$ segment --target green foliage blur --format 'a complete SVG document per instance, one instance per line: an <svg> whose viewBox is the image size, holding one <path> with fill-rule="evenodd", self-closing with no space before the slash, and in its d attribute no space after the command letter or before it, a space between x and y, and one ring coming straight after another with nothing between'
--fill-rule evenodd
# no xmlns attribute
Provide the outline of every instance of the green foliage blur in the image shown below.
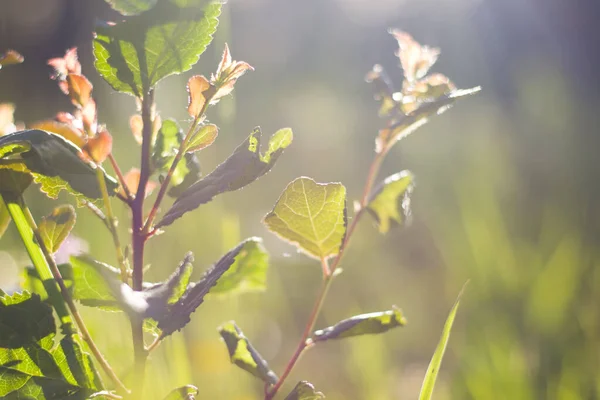
<svg viewBox="0 0 600 400"><path fill-rule="evenodd" d="M448 75L459 87L483 86L482 94L463 101L401 142L389 153L380 178L408 168L418 182L412 197L413 220L411 226L382 235L368 218L361 222L342 264L343 272L333 286L317 328L323 328L353 315L399 306L408 320L407 326L387 333L328 342L306 353L281 393L289 392L298 380L309 380L330 399L415 399L446 317L462 284L469 279L434 393L434 399L600 399L600 275L599 228L597 139L587 133L598 123L598 97L581 97L571 72L553 52L538 48L502 59L492 49L511 30L509 24L483 36L475 20L494 7L470 0L409 2L404 0L279 2L274 0L234 1L225 6L215 40L191 72L160 82L156 96L161 117L187 122L185 84L190 75L211 72L227 41L236 59L247 61L256 69L237 84L234 96L224 98L208 117L221 128L217 142L200 160L204 173L220 163L258 124L269 133L284 125L294 128L295 140L274 170L243 191L225 194L197 210L185 220L178 220L148 247L149 281L165 279L189 249L195 253L195 276L247 236L261 236L271 255L267 291L234 298L211 297L194 315L185 332L172 334L150 357L146 379L149 392L164 396L174 387L192 383L201 389L199 398L249 400L262 398L262 384L232 365L216 327L233 318L275 371L280 371L293 351L321 280L320 266L273 237L260 222L289 181L304 174L320 182L341 181L347 186L349 199L358 199L372 157L376 133L381 126L371 88L363 79L374 63L382 63L397 83L402 77L393 53L397 45L386 29L395 26L411 33L418 41L440 47L443 52L435 69ZM16 103L16 119L30 123L71 107L53 83L45 84L48 73L28 53L60 24L61 7L77 7L83 21L111 16L103 2L97 0L86 7L49 1L37 20L12 6L14 45L26 58L25 70L8 69L0 74L0 100ZM116 139L114 151L124 170L137 164L138 150L127 123L136 109L131 97L114 93L91 68L90 26L71 33L71 41L51 56L62 55L66 47L79 46L85 74L92 80L101 118ZM125 315L80 307L95 340L119 375L127 377L132 363L131 331ZM95 258L117 265L110 235L91 213L79 208L74 234ZM29 261L12 225L0 242L0 289L15 290ZM31 188L26 194L36 219L48 214L55 205ZM534 20L536 11L513 1L502 11ZM124 208L118 208L120 236L126 239L129 216Z"/></svg>

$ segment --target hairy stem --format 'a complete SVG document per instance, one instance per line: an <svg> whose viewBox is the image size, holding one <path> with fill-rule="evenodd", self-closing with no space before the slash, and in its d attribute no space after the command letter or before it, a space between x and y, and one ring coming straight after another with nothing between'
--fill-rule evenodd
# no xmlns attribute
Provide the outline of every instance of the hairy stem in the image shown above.
<svg viewBox="0 0 600 400"><path fill-rule="evenodd" d="M358 210L348 228L345 236L338 253L334 259L330 266L325 258L321 260L323 275L323 281L312 311L307 322L302 336L294 353L288 362L281 376L276 384L271 388L265 387L265 400L272 400L291 372L303 353L312 344L310 337L333 280L335 270L339 265L353 233L368 204L370 195L372 189L387 151L380 152L382 153L377 153L370 167L361 198Z"/></svg>
<svg viewBox="0 0 600 400"><path fill-rule="evenodd" d="M128 389L124 386L94 342L64 282L54 259L44 243L34 219L24 202L21 195L7 202L8 209L23 240L31 259L39 274L50 297L56 299L57 285L60 289L61 302L53 301L53 305L63 324L63 330L65 334L74 334L71 325L71 319L65 308L66 304L81 335L99 364L104 371L114 383L120 392L129 393Z"/></svg>
<svg viewBox="0 0 600 400"><path fill-rule="evenodd" d="M211 98L207 98L198 115L193 119L183 140L180 145L176 155L165 178L162 183L155 201L151 209L143 230L148 237L150 235L152 224L167 190L175 170L185 154L185 150L194 133L199 122L202 121L204 115L209 105Z"/></svg>
<svg viewBox="0 0 600 400"><path fill-rule="evenodd" d="M98 183L103 196L103 200L106 212L106 225L111 233L120 271L122 282L127 283L128 279L128 269L125 258L124 258L121 244L117 230L117 220L113 212L103 172L98 167L96 170Z"/></svg>
<svg viewBox="0 0 600 400"><path fill-rule="evenodd" d="M154 100L154 92L151 88L142 100L142 119L143 123L140 177L135 199L131 202L132 220L133 273L132 278L132 288L136 291L142 291L144 267L144 252L146 237L143 232L144 218L144 201L146 193L146 188L150 175L150 158L152 142L153 124L152 108ZM134 363L135 387L134 392L138 398L142 398L147 354L145 347L143 333L143 320L132 317L131 321L134 355Z"/></svg>

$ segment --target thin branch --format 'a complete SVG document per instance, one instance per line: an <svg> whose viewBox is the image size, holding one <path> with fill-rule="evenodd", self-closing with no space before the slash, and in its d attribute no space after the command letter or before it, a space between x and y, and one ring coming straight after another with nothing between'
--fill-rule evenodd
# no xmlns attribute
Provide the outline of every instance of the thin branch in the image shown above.
<svg viewBox="0 0 600 400"><path fill-rule="evenodd" d="M127 185L126 181L122 172L117 162L112 153L108 154L108 158L114 171L118 178L119 182L123 188L125 195L125 201L129 204L133 198L131 193Z"/></svg>

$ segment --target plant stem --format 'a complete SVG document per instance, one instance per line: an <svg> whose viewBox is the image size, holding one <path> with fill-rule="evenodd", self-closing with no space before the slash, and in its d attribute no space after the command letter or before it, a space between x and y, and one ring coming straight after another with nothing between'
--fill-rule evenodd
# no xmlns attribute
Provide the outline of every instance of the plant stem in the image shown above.
<svg viewBox="0 0 600 400"><path fill-rule="evenodd" d="M106 225L111 233L121 275L122 282L127 283L128 279L128 270L123 253L121 244L116 227L117 225L117 220L113 212L103 172L98 167L96 173L99 186L103 196L103 200L106 212Z"/></svg>
<svg viewBox="0 0 600 400"><path fill-rule="evenodd" d="M132 200L132 195L127 185L126 181L122 172L117 162L112 153L108 154L108 158L115 173L120 183L123 188L126 198L129 204Z"/></svg>
<svg viewBox="0 0 600 400"><path fill-rule="evenodd" d="M211 97L208 97L204 103L198 115L195 116L181 144L165 178L161 184L158 194L147 219L143 230L148 237L150 235L152 224L168 188L171 179L177 166L185 154L185 150L194 133L199 122L203 120L203 117L210 103Z"/></svg>
<svg viewBox="0 0 600 400"><path fill-rule="evenodd" d="M24 202L21 195L7 202L7 206L22 238L32 261L38 272L51 299L58 294L56 284L60 289L61 302L53 301L53 305L63 324L64 334L75 334L71 327L71 319L65 308L66 304L83 338L94 356L106 374L112 379L119 391L128 393L128 390L119 379L95 344L63 280L57 265L44 243L34 219Z"/></svg>
<svg viewBox="0 0 600 400"><path fill-rule="evenodd" d="M143 231L143 221L144 201L146 193L146 188L150 175L150 158L152 142L153 125L152 110L154 99L154 92L151 88L142 98L142 117L143 125L142 136L141 163L139 183L135 197L131 203L132 219L133 272L132 277L132 288L136 291L142 291L144 267L144 246L147 238ZM147 352L145 348L143 333L143 320L132 316L131 321L134 356L134 380L135 384L134 393L139 399L143 398L143 392Z"/></svg>
<svg viewBox="0 0 600 400"><path fill-rule="evenodd" d="M334 259L330 266L325 258L321 260L323 272L323 281L311 313L307 322L302 336L294 353L288 362L283 373L275 385L269 391L266 387L264 400L271 400L277 393L305 350L309 348L312 343L310 337L328 292L333 280L335 270L339 266L350 239L364 211L368 205L370 194L384 158L387 153L387 149L379 153L377 153L370 167L359 205L360 207L349 226L338 253Z"/></svg>

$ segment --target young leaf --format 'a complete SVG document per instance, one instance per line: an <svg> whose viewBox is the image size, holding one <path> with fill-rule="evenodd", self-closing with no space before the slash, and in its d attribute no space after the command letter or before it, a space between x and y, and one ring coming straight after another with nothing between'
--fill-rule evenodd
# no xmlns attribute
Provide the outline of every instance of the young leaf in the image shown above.
<svg viewBox="0 0 600 400"><path fill-rule="evenodd" d="M157 136L156 145L152 157L155 168L161 173L166 174L174 160L183 139L183 133L177 123L171 119L166 119L162 124ZM188 154L186 157L186 162L180 162L177 166L171 178L172 189L168 194L172 195L171 191L173 190L181 192L186 189L199 178L200 172L199 166L194 155Z"/></svg>
<svg viewBox="0 0 600 400"><path fill-rule="evenodd" d="M22 347L31 342L36 342L57 331L51 307L43 303L38 295L26 291L9 295L0 291L0 327L0 348L17 348Z"/></svg>
<svg viewBox="0 0 600 400"><path fill-rule="evenodd" d="M259 153L261 134L260 128L257 127L241 145L236 148L232 155L208 175L193 184L181 194L165 215L155 227L162 227L170 224L185 213L193 210L202 204L209 202L215 196L224 192L237 190L251 183L269 171L283 151L292 141L293 135L291 129L287 128L277 131L269 141L268 149L264 155Z"/></svg>
<svg viewBox="0 0 600 400"><path fill-rule="evenodd" d="M461 298L466 286L467 282L461 290L449 314L444 326L441 337L429 365L420 391L419 400L430 400L432 396L435 384L441 365L442 361L450 336L451 331Z"/></svg>
<svg viewBox="0 0 600 400"><path fill-rule="evenodd" d="M411 212L410 207L410 196L414 187L414 175L409 171L405 170L388 177L376 188L370 196L367 209L373 217L377 220L380 232L385 233L390 229L391 221L401 225L406 222L410 217Z"/></svg>
<svg viewBox="0 0 600 400"><path fill-rule="evenodd" d="M380 131L376 140L376 149L379 153L391 146L396 142L407 136L423 125L428 122L428 118L434 115L438 115L444 112L453 104L456 99L474 94L480 91L480 87L476 87L470 89L456 90L444 95L421 103L409 113L401 115L394 120L392 125Z"/></svg>
<svg viewBox="0 0 600 400"><path fill-rule="evenodd" d="M321 184L308 177L300 177L290 183L281 195L272 211L265 216L264 222L268 229L281 238L295 245L300 250L310 256L319 259L327 258L337 254L345 236L347 223L346 204L346 189L341 183L331 183Z"/></svg>
<svg viewBox="0 0 600 400"><path fill-rule="evenodd" d="M157 0L105 0L113 9L126 16L136 15L148 10L156 5Z"/></svg>
<svg viewBox="0 0 600 400"><path fill-rule="evenodd" d="M193 400L194 396L198 394L198 388L192 385L188 385L175 389L168 394L163 400Z"/></svg>
<svg viewBox="0 0 600 400"><path fill-rule="evenodd" d="M51 214L43 218L39 225L39 232L46 247L51 253L55 253L59 248L62 243L67 237L74 226L76 221L76 214L74 208L68 204L55 208Z"/></svg>
<svg viewBox="0 0 600 400"><path fill-rule="evenodd" d="M399 326L405 326L406 320L399 309L393 308L392 310L359 315L343 320L334 325L324 329L314 332L312 339L314 342L330 340L362 335L369 334L377 334L382 333Z"/></svg>
<svg viewBox="0 0 600 400"><path fill-rule="evenodd" d="M322 392L317 392L313 385L306 381L300 381L288 395L284 400L315 400L326 399Z"/></svg>
<svg viewBox="0 0 600 400"><path fill-rule="evenodd" d="M205 0L201 6L192 4L188 1L159 1L153 8L147 9L148 2L144 0L143 7L141 0L137 0L135 10L148 9L143 13L131 17L125 21L115 25L105 24L97 27L94 45L95 67L102 77L116 90L140 97L164 77L189 70L195 64L210 42L218 24L218 17L221 11L221 3ZM117 4L123 4L122 0Z"/></svg>
<svg viewBox="0 0 600 400"><path fill-rule="evenodd" d="M231 362L246 371L259 378L265 382L271 384L277 384L278 378L273 371L271 371L265 359L257 352L234 322L230 321L219 328L219 332L227 347L230 357Z"/></svg>
<svg viewBox="0 0 600 400"><path fill-rule="evenodd" d="M266 275L268 264L269 255L264 248L261 238L255 237L247 240L239 253L235 258L233 265L225 272L221 278L211 291L211 294L236 294L248 292L263 291L266 289Z"/></svg>
<svg viewBox="0 0 600 400"><path fill-rule="evenodd" d="M167 308L167 312L159 316L154 315L151 317L158 321L158 327L163 331L162 336L165 337L182 328L190 321L191 315L203 302L204 298L221 277L231 266L248 241L244 241L224 255L215 265L206 271L200 281L190 284L182 296L173 304Z"/></svg>
<svg viewBox="0 0 600 400"><path fill-rule="evenodd" d="M200 127L194 133L187 146L185 152L192 153L198 151L207 147L211 145L215 140L218 134L218 129L216 125L212 124L208 124Z"/></svg>
<svg viewBox="0 0 600 400"><path fill-rule="evenodd" d="M187 84L188 98L188 114L194 118L198 117L200 113L205 106L207 101L214 95L215 88L211 84L203 75L195 75L189 79Z"/></svg>
<svg viewBox="0 0 600 400"><path fill-rule="evenodd" d="M398 42L399 48L396 54L400 59L405 78L409 82L413 82L424 77L436 61L440 53L440 49L427 46L423 46L413 39L411 35L405 32L393 28L390 32Z"/></svg>
<svg viewBox="0 0 600 400"><path fill-rule="evenodd" d="M71 142L58 135L40 130L26 130L0 137L0 169L7 169L31 174L35 182L41 183L41 188L50 198L57 198L59 192L64 189L81 198L99 199L103 196L99 187L95 170L101 167L85 160L82 151ZM104 174L107 187L110 195L114 195L117 186L117 181L108 175Z"/></svg>
<svg viewBox="0 0 600 400"><path fill-rule="evenodd" d="M7 65L16 64L22 63L24 60L23 56L17 52L13 50L9 50L4 53L0 54L0 70L3 66Z"/></svg>

